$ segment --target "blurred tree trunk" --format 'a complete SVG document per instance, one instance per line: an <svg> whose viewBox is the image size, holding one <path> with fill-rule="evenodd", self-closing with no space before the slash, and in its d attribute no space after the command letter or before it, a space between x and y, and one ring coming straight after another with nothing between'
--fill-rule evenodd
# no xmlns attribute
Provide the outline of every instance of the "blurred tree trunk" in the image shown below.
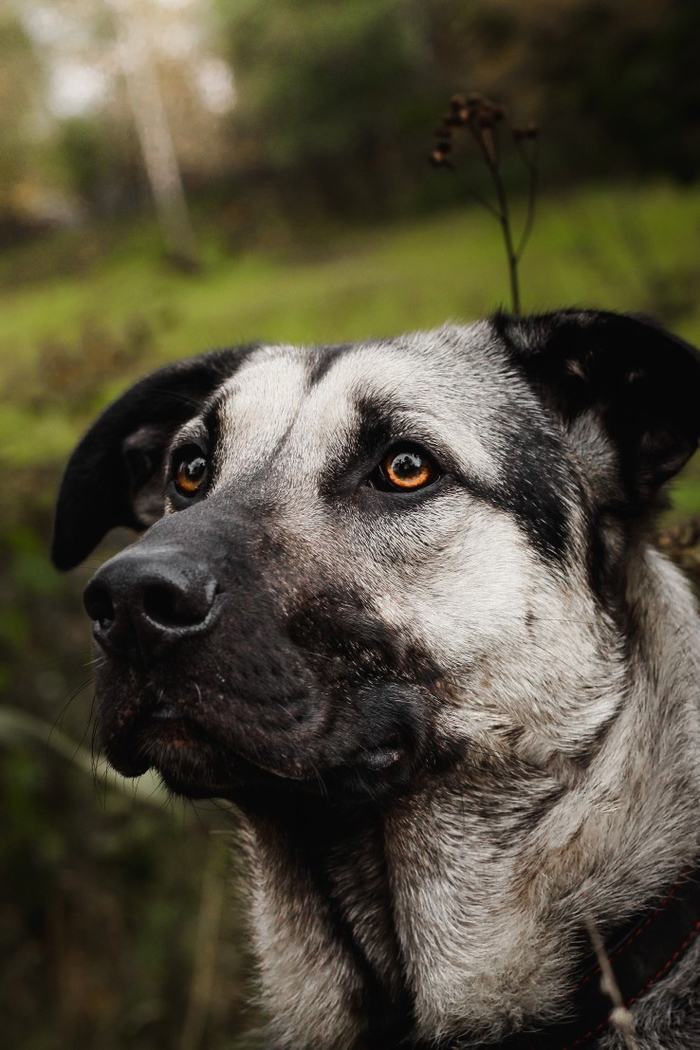
<svg viewBox="0 0 700 1050"><path fill-rule="evenodd" d="M138 137L162 232L172 258L179 265L190 270L199 268L194 233L189 214L178 160L168 122L147 33L133 5L124 0L105 0L113 13L117 27L119 60L126 84L128 98Z"/></svg>

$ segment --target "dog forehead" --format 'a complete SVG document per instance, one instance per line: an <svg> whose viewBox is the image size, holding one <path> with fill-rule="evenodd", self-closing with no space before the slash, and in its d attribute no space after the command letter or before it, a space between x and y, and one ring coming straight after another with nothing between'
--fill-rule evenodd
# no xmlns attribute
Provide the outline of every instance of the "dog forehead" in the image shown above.
<svg viewBox="0 0 700 1050"><path fill-rule="evenodd" d="M390 340L328 347L263 346L216 394L222 456L230 466L267 460L271 455L302 459L309 472L320 467L329 455L337 454L354 437L362 412L369 408L384 416L399 415L415 439L434 435L478 475L493 480L502 449L498 436L512 426L514 377L489 325L482 323L468 328L446 327L433 332L417 333Z"/></svg>

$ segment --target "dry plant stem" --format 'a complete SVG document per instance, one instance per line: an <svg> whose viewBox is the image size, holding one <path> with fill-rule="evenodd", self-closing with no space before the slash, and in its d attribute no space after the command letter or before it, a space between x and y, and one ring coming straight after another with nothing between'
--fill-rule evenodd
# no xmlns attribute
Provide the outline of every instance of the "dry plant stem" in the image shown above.
<svg viewBox="0 0 700 1050"><path fill-rule="evenodd" d="M457 168L452 164L447 161L446 165L469 193L496 218L500 221L501 217L499 211L492 205L490 201L481 194L465 180Z"/></svg>
<svg viewBox="0 0 700 1050"><path fill-rule="evenodd" d="M495 137L487 128L485 132L472 129L472 133L479 146L493 181L498 201L497 213L502 229L507 258L512 305L512 312L516 315L520 314L520 300L518 274L518 255L515 250L512 233L511 221L507 195L498 164L498 148L494 141Z"/></svg>
<svg viewBox="0 0 700 1050"><path fill-rule="evenodd" d="M501 227L506 254L510 287L512 312L517 315L521 309L518 265L531 234L534 223L538 185L538 166L537 125L531 124L523 128L514 128L509 124L504 106L474 92L465 99L462 95L454 95L438 129L434 133L437 142L430 155L430 162L435 166L447 167L458 177L469 193L497 219ZM501 172L501 138L499 132L501 126L508 129L515 143L519 157L529 175L527 208L521 233L516 247L508 194ZM450 159L456 129L465 129L473 138L489 173L494 188L495 200L481 194L463 178ZM530 149L522 146L525 139L532 142Z"/></svg>
<svg viewBox="0 0 700 1050"><path fill-rule="evenodd" d="M613 1008L610 1017L611 1023L620 1035L627 1050L638 1050L638 1045L635 1034L634 1019L625 1005L620 992L609 957L606 952L603 940L591 916L586 916L585 921L587 931L596 955L601 971L601 990L610 998Z"/></svg>
<svg viewBox="0 0 700 1050"><path fill-rule="evenodd" d="M515 315L520 315L520 298L518 274L518 265L519 259L514 247L507 197L498 167L492 166L492 173L501 211L500 217L507 257L512 304L512 310Z"/></svg>
<svg viewBox="0 0 700 1050"><path fill-rule="evenodd" d="M517 262L519 262L528 242L533 228L536 210L536 202L538 186L538 140L534 139L531 153L529 157L519 141L516 144L520 157L529 172L529 184L527 208L525 221L519 244L516 253Z"/></svg>

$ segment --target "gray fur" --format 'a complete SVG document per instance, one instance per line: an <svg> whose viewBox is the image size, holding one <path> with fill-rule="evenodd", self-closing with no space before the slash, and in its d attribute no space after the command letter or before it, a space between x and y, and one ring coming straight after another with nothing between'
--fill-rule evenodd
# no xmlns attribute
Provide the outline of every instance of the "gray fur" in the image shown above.
<svg viewBox="0 0 700 1050"><path fill-rule="evenodd" d="M273 1044L285 1050L358 1050L378 1046L463 1047L491 1041L560 1013L581 950L580 929L590 915L604 932L652 902L697 855L700 796L699 620L685 579L647 542L648 522L661 483L691 452L687 425L673 450L657 454L651 433L631 453L604 397L572 410L561 407L561 387L531 370L527 357L545 338L543 321L522 336L501 321L325 351L266 346L249 352L169 436L170 455L215 428L207 495L184 508L165 483L166 515L97 582L117 589L151 551L170 549L216 567L224 610L193 651L192 671L140 668L122 653L111 657L99 685L106 752L125 773L153 764L176 792L229 797L241 807L252 935L260 963L261 999L270 1013ZM635 1006L641 1050L682 1050L700 1044L698 945ZM442 456L448 481L408 507L362 486L371 467L361 435L374 425L387 428L388 442L410 439ZM159 737L164 699L218 741L216 754ZM568 381L584 381L592 365L585 355L567 364ZM237 770L238 755L258 771L251 787ZM587 327L589 314L562 314L563 324ZM598 1046L614 1050L622 1045L610 1034ZM151 709L161 718L142 728Z"/></svg>

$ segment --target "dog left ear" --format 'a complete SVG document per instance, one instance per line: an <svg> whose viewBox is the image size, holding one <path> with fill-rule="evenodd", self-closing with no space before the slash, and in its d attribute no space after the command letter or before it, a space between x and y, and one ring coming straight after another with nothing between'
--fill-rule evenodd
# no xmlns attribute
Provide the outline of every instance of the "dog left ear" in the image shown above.
<svg viewBox="0 0 700 1050"><path fill-rule="evenodd" d="M569 424L584 412L595 412L617 451L621 479L632 509L641 511L652 503L660 487L681 469L698 447L700 436L700 352L650 319L599 311L567 310L521 318L500 314L494 320L495 328L514 354L518 365L536 386L542 396Z"/></svg>
<svg viewBox="0 0 700 1050"><path fill-rule="evenodd" d="M250 348L242 347L210 353L165 367L139 381L106 409L85 435L71 456L61 483L55 516L52 556L55 565L62 570L73 568L83 560L111 528L122 525L142 532L162 516L164 505L162 472L165 452L174 433L189 419L196 415L217 387L239 367Z"/></svg>

